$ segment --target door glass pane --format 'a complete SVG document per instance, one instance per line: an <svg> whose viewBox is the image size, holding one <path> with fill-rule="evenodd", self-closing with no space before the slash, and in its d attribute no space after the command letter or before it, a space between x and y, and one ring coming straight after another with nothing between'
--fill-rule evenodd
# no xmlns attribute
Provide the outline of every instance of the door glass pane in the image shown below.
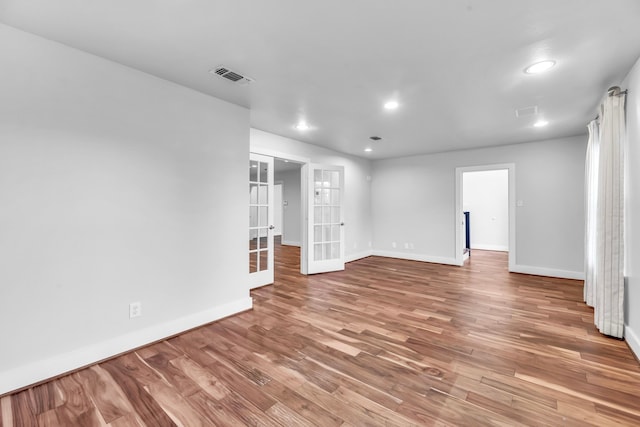
<svg viewBox="0 0 640 427"><path fill-rule="evenodd" d="M258 203L261 204L268 204L268 185L264 184L266 185L261 185L259 186L259 190Z"/></svg>
<svg viewBox="0 0 640 427"><path fill-rule="evenodd" d="M259 271L263 271L267 270L268 266L268 250L262 250L260 251L259 252L260 256L259 257Z"/></svg>
<svg viewBox="0 0 640 427"><path fill-rule="evenodd" d="M254 273L258 271L257 269L258 267L258 252L250 252L249 255L249 271L250 273Z"/></svg>
<svg viewBox="0 0 640 427"><path fill-rule="evenodd" d="M323 219L322 212L322 207L314 207L314 224L318 224L322 223L322 217Z"/></svg>
<svg viewBox="0 0 640 427"><path fill-rule="evenodd" d="M268 218L268 207L261 207L263 206L256 208L259 209L259 220L258 225L261 226L267 226Z"/></svg>
<svg viewBox="0 0 640 427"><path fill-rule="evenodd" d="M258 173L258 162L256 161L250 161L249 180L251 182L255 182L259 179L257 179Z"/></svg>
<svg viewBox="0 0 640 427"><path fill-rule="evenodd" d="M322 189L322 204L325 205L329 205L331 200L331 189Z"/></svg>
<svg viewBox="0 0 640 427"><path fill-rule="evenodd" d="M328 207L324 207L323 209L322 222L325 223L330 223L331 221L331 208Z"/></svg>
<svg viewBox="0 0 640 427"><path fill-rule="evenodd" d="M323 187L331 187L331 171L323 171Z"/></svg>
<svg viewBox="0 0 640 427"><path fill-rule="evenodd" d="M338 207L332 207L331 210L331 220L327 222L337 223L340 223L340 208Z"/></svg>
<svg viewBox="0 0 640 427"><path fill-rule="evenodd" d="M339 205L340 203L340 190L338 189L333 189L329 190L331 193L330 205Z"/></svg>
<svg viewBox="0 0 640 427"><path fill-rule="evenodd" d="M331 254L331 243L323 243L323 255L325 260L327 260L332 259Z"/></svg>
<svg viewBox="0 0 640 427"><path fill-rule="evenodd" d="M331 226L329 225L323 225L323 241L327 242L332 240L331 237Z"/></svg>
<svg viewBox="0 0 640 427"><path fill-rule="evenodd" d="M339 172L337 171L328 171L329 175L329 180L331 189L332 188L339 188Z"/></svg>
<svg viewBox="0 0 640 427"><path fill-rule="evenodd" d="M250 184L250 204L257 204L258 202L258 188L257 184Z"/></svg>
<svg viewBox="0 0 640 427"><path fill-rule="evenodd" d="M314 226L314 242L321 242L322 240L322 226Z"/></svg>
<svg viewBox="0 0 640 427"><path fill-rule="evenodd" d="M314 244L314 260L319 261L323 260L322 251L322 244L320 243L316 243L318 244Z"/></svg>
<svg viewBox="0 0 640 427"><path fill-rule="evenodd" d="M258 226L258 207L253 206L249 208L250 212L250 227L254 227Z"/></svg>
<svg viewBox="0 0 640 427"><path fill-rule="evenodd" d="M259 169L260 171L259 176L260 180L258 180L262 183L267 183L268 181L268 163L263 162L259 162Z"/></svg>
<svg viewBox="0 0 640 427"><path fill-rule="evenodd" d="M314 172L314 188L321 188L322 186L322 170L318 169L317 168Z"/></svg>

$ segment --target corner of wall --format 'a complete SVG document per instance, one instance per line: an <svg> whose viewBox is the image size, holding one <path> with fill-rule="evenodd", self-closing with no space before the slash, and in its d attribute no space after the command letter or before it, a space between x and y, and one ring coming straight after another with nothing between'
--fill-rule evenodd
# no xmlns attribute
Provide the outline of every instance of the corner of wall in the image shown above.
<svg viewBox="0 0 640 427"><path fill-rule="evenodd" d="M625 324L625 330L624 334L625 340L637 359L640 359L640 339L634 330L627 324Z"/></svg>

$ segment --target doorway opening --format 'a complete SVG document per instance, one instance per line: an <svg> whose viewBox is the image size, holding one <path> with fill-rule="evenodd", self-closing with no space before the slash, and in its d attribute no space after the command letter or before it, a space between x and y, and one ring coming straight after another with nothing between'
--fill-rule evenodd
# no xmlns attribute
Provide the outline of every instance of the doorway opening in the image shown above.
<svg viewBox="0 0 640 427"><path fill-rule="evenodd" d="M496 164L470 167L461 167L456 169L456 210L455 214L456 262L461 266L472 254L474 249L508 252L509 272L515 264L516 256L515 211L515 164Z"/></svg>
<svg viewBox="0 0 640 427"><path fill-rule="evenodd" d="M301 247L302 217L302 197L301 176L303 164L295 161L279 158L274 158L274 169L275 195L274 199L275 207L275 237L280 237L278 243L284 245Z"/></svg>

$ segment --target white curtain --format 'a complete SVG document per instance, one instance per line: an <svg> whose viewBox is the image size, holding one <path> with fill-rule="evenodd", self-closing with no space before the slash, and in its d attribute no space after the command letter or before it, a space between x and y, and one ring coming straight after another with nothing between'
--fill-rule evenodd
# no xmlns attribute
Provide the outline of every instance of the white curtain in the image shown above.
<svg viewBox="0 0 640 427"><path fill-rule="evenodd" d="M624 193L624 171L625 105L625 93L606 96L600 111L600 126L593 122L589 124L590 140L588 146L586 172L586 207L585 288L584 293L585 301L594 308L594 322L601 333L622 339L624 332L624 315L623 308L624 286L624 237L623 233Z"/></svg>
<svg viewBox="0 0 640 427"><path fill-rule="evenodd" d="M587 147L585 171L585 269L584 300L588 305L593 307L595 303L595 281L596 237L595 232L596 228L597 194L599 151L599 124L597 120L593 120L588 124L589 138Z"/></svg>

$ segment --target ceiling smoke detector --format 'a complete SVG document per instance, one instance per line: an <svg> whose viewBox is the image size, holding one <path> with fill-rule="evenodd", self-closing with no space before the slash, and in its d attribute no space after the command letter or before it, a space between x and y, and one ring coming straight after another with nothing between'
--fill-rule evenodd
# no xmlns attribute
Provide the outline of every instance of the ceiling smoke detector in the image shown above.
<svg viewBox="0 0 640 427"><path fill-rule="evenodd" d="M221 77L231 81L237 84L242 86L247 85L254 82L254 79L245 75L241 74L226 67L221 65L209 71L212 74L217 75Z"/></svg>

